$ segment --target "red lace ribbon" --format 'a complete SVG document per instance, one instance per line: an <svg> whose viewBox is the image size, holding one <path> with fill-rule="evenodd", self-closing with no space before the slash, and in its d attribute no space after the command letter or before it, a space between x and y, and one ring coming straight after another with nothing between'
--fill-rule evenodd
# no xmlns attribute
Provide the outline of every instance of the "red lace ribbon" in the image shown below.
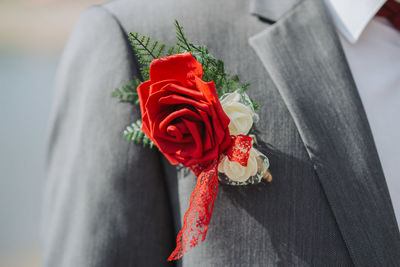
<svg viewBox="0 0 400 267"><path fill-rule="evenodd" d="M219 158L206 163L194 165L190 167L192 171L197 177L197 183L195 188L191 195L189 208L186 212L183 219L183 226L177 237L177 245L175 249L169 257L168 261L180 259L189 249L195 247L198 243L200 238L202 242L205 240L212 213L214 203L218 187L218 170ZM230 161L236 161L243 166L247 166L248 159L250 150L252 146L252 138L244 135L240 135L236 136L232 136L232 145L225 153L228 157Z"/></svg>
<svg viewBox="0 0 400 267"><path fill-rule="evenodd" d="M231 161L235 161L242 165L243 166L247 166L250 150L252 146L252 138L248 136L244 135L233 135L231 136L232 140L232 145L227 149L226 154L227 155L229 160Z"/></svg>

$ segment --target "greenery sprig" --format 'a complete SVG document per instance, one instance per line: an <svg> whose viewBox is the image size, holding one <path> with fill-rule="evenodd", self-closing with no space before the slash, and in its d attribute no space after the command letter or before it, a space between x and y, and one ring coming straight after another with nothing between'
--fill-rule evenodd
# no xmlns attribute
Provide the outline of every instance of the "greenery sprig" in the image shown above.
<svg viewBox="0 0 400 267"><path fill-rule="evenodd" d="M144 80L149 80L149 73L150 65L153 59L158 58L162 56L165 50L166 45L156 40L156 41L151 42L151 36L140 35L139 33L129 33L129 37L130 43L136 53L138 60L141 65L140 72L141 70L141 75Z"/></svg>
<svg viewBox="0 0 400 267"><path fill-rule="evenodd" d="M130 125L127 126L123 133L126 140L130 142L143 145L143 147L148 147L152 148L154 147L154 143L145 135L141 129L142 125L142 122L139 118L138 120Z"/></svg>
<svg viewBox="0 0 400 267"><path fill-rule="evenodd" d="M139 86L141 82L138 78L134 78L134 79L130 81L126 84L121 87L122 88L117 88L112 92L111 96L115 98L118 98L120 102L127 102L139 105L139 100L137 91L137 87Z"/></svg>
<svg viewBox="0 0 400 267"><path fill-rule="evenodd" d="M246 91L249 87L251 83L242 83L237 75L232 75L226 72L223 61L212 56L207 47L193 44L189 41L184 32L184 29L176 19L174 22L176 33L177 44L166 49L166 44L158 41L152 41L151 37L146 35L142 35L138 33L129 33L129 37L130 43L134 50L140 66L140 70L141 78L137 77L120 88L115 89L110 96L117 98L122 102L128 102L138 105L139 101L136 89L142 81L149 80L149 71L151 62L157 58L186 52L190 52L200 63L203 67L203 80L207 82L214 81L217 93L219 97L227 93L238 91ZM141 128L142 122L139 120L128 126L124 132L125 138L130 142L146 146L153 147L153 142L142 132ZM250 99L255 110L259 109L259 105L251 99Z"/></svg>

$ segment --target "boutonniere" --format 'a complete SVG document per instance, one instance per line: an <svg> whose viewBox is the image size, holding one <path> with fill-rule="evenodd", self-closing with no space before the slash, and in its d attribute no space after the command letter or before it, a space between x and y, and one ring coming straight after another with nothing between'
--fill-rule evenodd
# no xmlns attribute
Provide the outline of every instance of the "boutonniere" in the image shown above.
<svg viewBox="0 0 400 267"><path fill-rule="evenodd" d="M254 124L258 119L256 112L258 106L246 93L250 83L241 83L239 77L225 72L223 61L213 57L205 46L196 45L188 41L179 23L175 21L177 43L167 50L165 45L157 41L152 42L150 37L134 33L129 33L129 38L141 65L141 75L121 88L113 91L112 96L118 98L123 102L128 102L140 105L141 119L128 126L124 132L125 137L131 142L152 148L155 146L174 166L179 164L189 168L197 177L197 183L190 199L190 206L184 216L183 226L178 235L176 248L167 260L175 260L181 258L188 249L196 246L199 240L204 241L210 221L219 182L234 186L260 183L263 179L270 182L272 178L269 169L269 159L254 147L255 136L251 134Z"/></svg>

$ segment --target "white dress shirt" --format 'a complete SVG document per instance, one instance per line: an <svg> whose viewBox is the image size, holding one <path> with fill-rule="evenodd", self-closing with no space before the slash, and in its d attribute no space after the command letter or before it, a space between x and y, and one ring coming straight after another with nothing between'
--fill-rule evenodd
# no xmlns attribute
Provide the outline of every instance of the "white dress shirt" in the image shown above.
<svg viewBox="0 0 400 267"><path fill-rule="evenodd" d="M400 32L384 18L374 16L384 4L386 0L325 0L339 34L342 45L367 115L389 190L398 224L400 224Z"/></svg>

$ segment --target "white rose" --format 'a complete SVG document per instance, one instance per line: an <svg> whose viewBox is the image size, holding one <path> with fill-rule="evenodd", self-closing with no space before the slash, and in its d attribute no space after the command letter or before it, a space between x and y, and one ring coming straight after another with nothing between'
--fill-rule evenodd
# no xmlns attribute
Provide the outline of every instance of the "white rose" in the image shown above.
<svg viewBox="0 0 400 267"><path fill-rule="evenodd" d="M235 92L230 94L221 101L222 108L230 120L229 129L231 135L240 135L238 134L246 135L252 127L253 123L253 118L254 114L253 110L240 102L241 96L239 93Z"/></svg>
<svg viewBox="0 0 400 267"><path fill-rule="evenodd" d="M218 166L218 172L223 173L231 180L237 182L244 182L252 176L256 176L258 168L257 159L258 155L254 148L251 148L249 156L247 165L246 167L241 165L235 161L230 161L227 156L224 156Z"/></svg>

